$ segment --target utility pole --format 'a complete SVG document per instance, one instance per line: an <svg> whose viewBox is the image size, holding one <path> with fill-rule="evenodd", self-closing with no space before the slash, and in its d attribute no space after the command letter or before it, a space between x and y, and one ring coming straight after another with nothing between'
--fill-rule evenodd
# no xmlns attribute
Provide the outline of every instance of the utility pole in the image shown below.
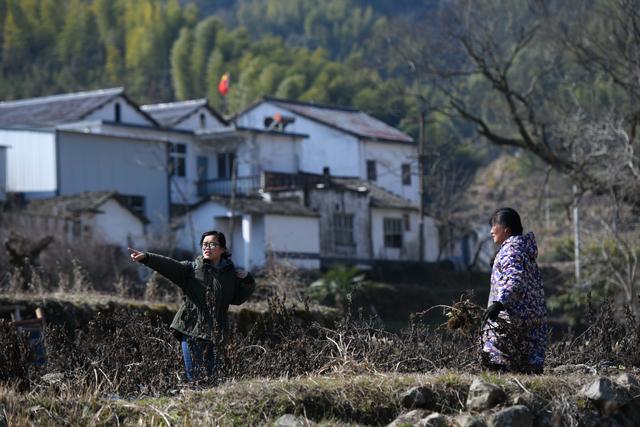
<svg viewBox="0 0 640 427"><path fill-rule="evenodd" d="M425 122L425 111L420 107L419 116L419 125L418 148L418 172L419 178L418 182L419 186L419 261L423 262L425 258L424 247L425 243L424 232L424 204L425 186L424 177L425 161L424 146L425 128L424 130Z"/></svg>
<svg viewBox="0 0 640 427"><path fill-rule="evenodd" d="M575 274L576 285L579 287L581 283L580 247L580 233L579 210L579 194L577 185L574 180L572 187L573 199L573 215L574 237L574 252ZM575 142L572 147L572 159L575 164L576 161Z"/></svg>
<svg viewBox="0 0 640 427"><path fill-rule="evenodd" d="M231 214L230 223L229 242L228 246L231 250L233 245L234 229L235 203L237 188L237 161L235 155L234 155L232 160L231 167L232 174L231 175L232 180L231 181L230 207Z"/></svg>
<svg viewBox="0 0 640 427"><path fill-rule="evenodd" d="M580 232L579 209L579 198L577 186L576 184L573 184L572 191L573 189L573 214L574 236L574 250L575 272L575 278L577 286L580 286L581 280L580 250Z"/></svg>

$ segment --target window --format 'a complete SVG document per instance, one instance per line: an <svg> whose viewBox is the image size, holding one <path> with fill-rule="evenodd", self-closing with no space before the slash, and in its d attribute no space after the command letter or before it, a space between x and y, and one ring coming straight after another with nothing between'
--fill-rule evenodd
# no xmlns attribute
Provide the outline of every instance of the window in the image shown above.
<svg viewBox="0 0 640 427"><path fill-rule="evenodd" d="M114 120L117 124L118 123L121 121L121 108L120 103L115 103L114 108Z"/></svg>
<svg viewBox="0 0 640 427"><path fill-rule="evenodd" d="M367 160L367 179L370 181L376 181L377 177L376 162L375 160Z"/></svg>
<svg viewBox="0 0 640 427"><path fill-rule="evenodd" d="M235 157L234 153L219 153L218 156L218 178L231 178L232 174L233 160L234 162Z"/></svg>
<svg viewBox="0 0 640 427"><path fill-rule="evenodd" d="M145 196L130 195L126 195L118 194L116 197L121 203L129 208L133 212L141 216L145 216Z"/></svg>
<svg viewBox="0 0 640 427"><path fill-rule="evenodd" d="M169 172L171 176L184 177L186 176L186 144L182 143L170 143L170 151Z"/></svg>
<svg viewBox="0 0 640 427"><path fill-rule="evenodd" d="M402 164L402 184L405 185L411 185L411 168L410 164Z"/></svg>
<svg viewBox="0 0 640 427"><path fill-rule="evenodd" d="M397 248L402 248L402 237L403 223L402 219L392 218L384 218L383 221L384 243L384 247Z"/></svg>
<svg viewBox="0 0 640 427"><path fill-rule="evenodd" d="M208 178L208 158L205 156L197 156L197 166L198 188L198 195L202 196L206 195L206 182L205 182Z"/></svg>
<svg viewBox="0 0 640 427"><path fill-rule="evenodd" d="M206 126L206 117L204 113L200 113L199 118L200 124L200 128L205 128Z"/></svg>
<svg viewBox="0 0 640 427"><path fill-rule="evenodd" d="M406 232L410 231L410 215L406 213L403 214L404 229Z"/></svg>
<svg viewBox="0 0 640 427"><path fill-rule="evenodd" d="M333 226L334 240L336 245L345 246L350 246L355 245L353 228L353 224L354 214L349 214L335 213L333 216Z"/></svg>

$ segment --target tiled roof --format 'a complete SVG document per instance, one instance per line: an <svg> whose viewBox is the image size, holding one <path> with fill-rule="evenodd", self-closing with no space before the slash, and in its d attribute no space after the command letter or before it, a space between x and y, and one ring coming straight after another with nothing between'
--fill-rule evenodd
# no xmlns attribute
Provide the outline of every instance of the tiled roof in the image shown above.
<svg viewBox="0 0 640 427"><path fill-rule="evenodd" d="M354 135L365 138L375 140L409 143L413 143L413 138L405 133L359 110L352 108L339 107L285 100L271 97L264 97L264 100L285 109L307 118Z"/></svg>
<svg viewBox="0 0 640 427"><path fill-rule="evenodd" d="M409 200L395 194L368 181L348 178L331 178L331 182L343 187L348 190L361 192L368 191L371 197L371 204L373 207L386 208L411 209L418 209L417 205Z"/></svg>
<svg viewBox="0 0 640 427"><path fill-rule="evenodd" d="M226 125L227 121L218 113L209 106L205 98L178 102L145 105L141 106L142 110L153 117L162 127L170 127L174 126L196 112L200 108L204 106L219 120Z"/></svg>
<svg viewBox="0 0 640 427"><path fill-rule="evenodd" d="M237 197L234 202L234 211L252 214L267 214L291 216L300 216L317 217L319 214L299 203L294 201L281 201L279 200L269 201L256 197ZM230 209L232 200L228 197L218 196L212 196L209 200L222 204Z"/></svg>
<svg viewBox="0 0 640 427"><path fill-rule="evenodd" d="M0 127L8 128L15 127L51 127L59 124L82 120L86 116L118 96L125 96L123 87L109 89L72 93L9 101L0 102Z"/></svg>
<svg viewBox="0 0 640 427"><path fill-rule="evenodd" d="M26 212L30 214L56 217L73 218L78 216L84 212L99 212L99 207L109 199L113 198L126 209L145 223L150 222L147 218L130 209L118 199L118 194L113 191L98 191L94 192L85 192L72 195L60 196L43 199L35 199L30 201L25 208Z"/></svg>

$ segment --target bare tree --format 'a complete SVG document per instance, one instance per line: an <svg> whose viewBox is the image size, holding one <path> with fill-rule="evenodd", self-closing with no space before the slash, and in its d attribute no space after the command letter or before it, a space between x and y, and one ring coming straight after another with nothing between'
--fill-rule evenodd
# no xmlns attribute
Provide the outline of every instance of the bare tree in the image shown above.
<svg viewBox="0 0 640 427"><path fill-rule="evenodd" d="M391 40L416 84L429 84L438 94L425 100L431 103L428 108L473 126L477 134L496 146L524 150L536 156L576 186L578 198L588 198L608 209L599 222L594 220L595 206L589 206L589 224L606 244L598 255L602 274L624 294L627 302L637 306L636 259L637 235L628 231L631 219L627 212L637 210L640 181L637 129L640 117L640 0L624 0L585 2L554 2L542 0L490 0L481 2L458 0L449 5L441 16L441 31L437 33L414 26ZM616 227L609 225L612 218L616 218Z"/></svg>

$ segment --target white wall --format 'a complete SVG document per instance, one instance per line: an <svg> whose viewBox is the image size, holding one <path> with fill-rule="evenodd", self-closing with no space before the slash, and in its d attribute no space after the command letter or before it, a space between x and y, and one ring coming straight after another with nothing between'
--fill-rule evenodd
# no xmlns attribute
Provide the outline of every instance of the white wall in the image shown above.
<svg viewBox="0 0 640 427"><path fill-rule="evenodd" d="M143 114L142 114L137 110L122 97L116 97L115 99L88 115L84 120L88 121L95 120L101 120L113 122L115 121L115 105L117 102L120 106L120 123L148 126L156 126Z"/></svg>
<svg viewBox="0 0 640 427"><path fill-rule="evenodd" d="M264 129L264 118L273 115L278 112L285 116L291 116L296 117L295 122L287 126L286 132L310 135L301 141L300 158L300 171L312 173L322 173L324 167L329 167L333 175L358 177L360 168L358 138L315 121L310 120L284 109L277 107L269 102L264 102L237 118L237 124L240 126L260 129Z"/></svg>
<svg viewBox="0 0 640 427"><path fill-rule="evenodd" d="M288 253L292 254L291 258L287 258L282 260L302 268L319 268L320 243L319 224L319 219L316 217L300 217L276 215L265 215L264 220L265 240L267 248L273 252ZM295 254L302 254L311 256L313 258L295 258Z"/></svg>
<svg viewBox="0 0 640 427"><path fill-rule="evenodd" d="M145 213L155 230L159 230L167 224L169 209L168 179L166 170L167 158L166 143L157 141L129 140L123 137L112 138L107 136L67 132L58 132L59 159L60 195L73 194L86 191L114 190L123 195L139 195L145 197Z"/></svg>
<svg viewBox="0 0 640 427"><path fill-rule="evenodd" d="M55 131L0 130L0 145L7 146L7 191L18 192L32 192L53 194L57 188Z"/></svg>
<svg viewBox="0 0 640 427"><path fill-rule="evenodd" d="M409 210L394 209L372 208L372 218L371 222L372 230L373 259L415 261L419 260L419 230L418 215L417 211ZM401 220L403 224L403 240L401 248L397 248L385 247L384 242L384 227L383 229L384 218L392 218ZM403 214L409 214L409 230L405 230Z"/></svg>
<svg viewBox="0 0 640 427"><path fill-rule="evenodd" d="M361 140L360 143L362 154L360 158L359 171L360 178L366 180L367 178L367 160L376 160L377 177L376 184L385 189L412 201L414 203L419 203L418 166L418 155L416 146L407 144L366 141ZM410 164L411 170L411 185L402 185L402 164Z"/></svg>
<svg viewBox="0 0 640 427"><path fill-rule="evenodd" d="M304 141L294 139L293 137L280 136L269 134L256 134L256 140L258 151L259 164L261 171L265 171L289 173L298 173L300 166L299 151Z"/></svg>
<svg viewBox="0 0 640 427"><path fill-rule="evenodd" d="M0 201L6 200L7 173L7 148L3 146L0 146Z"/></svg>
<svg viewBox="0 0 640 427"><path fill-rule="evenodd" d="M99 207L100 213L95 215L90 223L95 236L100 238L106 243L123 247L127 245L134 247L143 247L146 245L144 225L139 218L138 218L113 199L109 199Z"/></svg>

